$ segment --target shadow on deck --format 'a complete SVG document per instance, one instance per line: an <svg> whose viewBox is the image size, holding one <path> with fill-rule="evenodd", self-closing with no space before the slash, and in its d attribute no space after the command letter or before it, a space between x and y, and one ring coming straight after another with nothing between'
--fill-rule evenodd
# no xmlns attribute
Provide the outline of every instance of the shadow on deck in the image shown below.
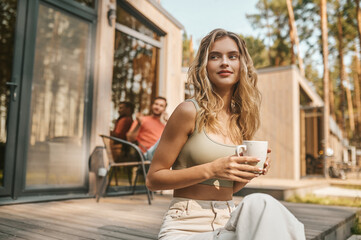
<svg viewBox="0 0 361 240"><path fill-rule="evenodd" d="M83 199L23 204L15 205L8 205L0 207L0 239L67 239L124 239L128 240L139 239L156 239L162 220L163 215L166 210L171 199L171 195L155 195L152 205L148 205L146 195L136 195L132 196L112 197L102 198L98 204L94 199ZM353 225L358 208L334 207L309 204L302 204L282 202L305 226L307 239L347 239L351 234L350 230ZM235 197L235 202L238 203L243 198Z"/></svg>

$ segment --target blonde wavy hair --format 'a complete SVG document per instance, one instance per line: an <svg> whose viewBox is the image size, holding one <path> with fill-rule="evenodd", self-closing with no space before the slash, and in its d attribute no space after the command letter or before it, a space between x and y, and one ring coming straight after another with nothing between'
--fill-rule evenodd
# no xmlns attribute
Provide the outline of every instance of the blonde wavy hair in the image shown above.
<svg viewBox="0 0 361 240"><path fill-rule="evenodd" d="M257 75L251 58L246 47L245 41L236 34L222 29L215 29L202 39L198 52L188 71L188 87L193 87L194 91L193 98L198 102L200 109L197 114L197 120L198 132L205 128L207 132L220 133L224 134L223 128L217 118L218 114L224 105L222 98L214 91L206 69L208 60L209 51L214 42L225 37L229 37L235 41L238 47L240 54L240 66L239 79L234 88L230 109L231 113L227 134L233 143L240 144L245 140L252 139L260 124L260 112L261 95L256 86L257 82Z"/></svg>

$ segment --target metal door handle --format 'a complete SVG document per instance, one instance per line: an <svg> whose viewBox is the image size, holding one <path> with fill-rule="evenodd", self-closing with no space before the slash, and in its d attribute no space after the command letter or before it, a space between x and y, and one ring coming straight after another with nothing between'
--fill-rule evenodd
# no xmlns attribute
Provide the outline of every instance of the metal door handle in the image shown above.
<svg viewBox="0 0 361 240"><path fill-rule="evenodd" d="M16 101L16 89L18 86L18 84L13 82L6 82L6 85L9 86L10 90L10 94L12 101Z"/></svg>

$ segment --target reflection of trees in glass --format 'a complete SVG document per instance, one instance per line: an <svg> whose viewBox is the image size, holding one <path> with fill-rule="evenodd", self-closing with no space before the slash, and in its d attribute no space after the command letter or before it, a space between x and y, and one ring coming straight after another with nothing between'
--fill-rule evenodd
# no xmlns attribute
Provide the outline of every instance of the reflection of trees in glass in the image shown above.
<svg viewBox="0 0 361 240"><path fill-rule="evenodd" d="M134 16L130 14L122 8L118 7L116 11L117 11L117 16L116 20L118 24L119 23L137 31L145 35L155 39L155 40L159 40L159 36L151 29L146 26L141 22Z"/></svg>
<svg viewBox="0 0 361 240"><path fill-rule="evenodd" d="M134 103L138 111L146 112L149 108L156 89L156 76L158 52L158 49L140 40L138 40L116 30L113 74L112 90L112 100L114 104L114 110L115 112L120 101L128 100Z"/></svg>
<svg viewBox="0 0 361 240"><path fill-rule="evenodd" d="M67 136L81 138L83 134L84 90L85 92L86 64L86 56L89 28L88 24L70 16L64 14L53 9L40 5L39 9L34 69L31 108L31 134L30 145L38 141L42 141L56 137Z"/></svg>
<svg viewBox="0 0 361 240"><path fill-rule="evenodd" d="M36 40L31 93L30 135L26 171L26 187L60 187L72 185L82 186L84 181L85 166L84 150L82 146L84 122L84 110L88 64L88 48L90 27L89 23L77 17L40 4L37 22Z"/></svg>
<svg viewBox="0 0 361 240"><path fill-rule="evenodd" d="M95 0L74 0L77 2L81 3L83 5L94 8L95 4Z"/></svg>
<svg viewBox="0 0 361 240"><path fill-rule="evenodd" d="M5 82L11 82L12 65L13 61L14 43L14 38L16 18L16 14L17 0L8 0L6 1L0 1L0 186L4 185L3 184L3 174L5 158L5 146L7 138L7 124L9 97L9 92Z"/></svg>
<svg viewBox="0 0 361 240"><path fill-rule="evenodd" d="M8 0L6 1L1 1L0 4L0 145L6 142L6 136L7 132L6 125L9 95L8 88L5 83L11 81L12 67L13 62L14 42L14 37L16 18L16 14L17 0ZM2 158L2 153L0 148L0 158Z"/></svg>

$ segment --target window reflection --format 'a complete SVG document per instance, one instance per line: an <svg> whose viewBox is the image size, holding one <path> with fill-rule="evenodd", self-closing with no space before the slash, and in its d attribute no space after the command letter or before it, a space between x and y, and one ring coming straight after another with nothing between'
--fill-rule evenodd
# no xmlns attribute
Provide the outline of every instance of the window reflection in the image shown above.
<svg viewBox="0 0 361 240"><path fill-rule="evenodd" d="M7 140L7 128L9 100L9 90L5 83L11 81L11 77L13 64L14 42L15 24L16 22L17 0L9 0L4 2L2 1L0 5L0 186L4 185L3 180L5 160L5 148Z"/></svg>
<svg viewBox="0 0 361 240"><path fill-rule="evenodd" d="M156 40L158 40L160 39L158 35L152 30L139 21L137 18L130 14L122 8L117 7L117 16L116 21L121 24L126 26L139 32Z"/></svg>
<svg viewBox="0 0 361 240"><path fill-rule="evenodd" d="M78 185L83 185L85 177L85 161L83 143L85 84L87 68L89 25L81 20L40 4L39 9L32 89L30 131L26 180L27 187L42 187L46 186L59 187Z"/></svg>
<svg viewBox="0 0 361 240"><path fill-rule="evenodd" d="M156 91L156 84L158 64L158 55L159 50L151 45L130 36L119 31L116 31L115 38L113 75L112 88L112 119L116 119L118 106L121 101L127 100L135 104L135 111L138 112L148 113L151 103L152 98L154 98ZM128 176L134 175L131 170L128 169L118 175L118 182L127 185L129 184Z"/></svg>
<svg viewBox="0 0 361 240"><path fill-rule="evenodd" d="M78 2L83 5L93 8L95 7L95 0L76 0L74 1Z"/></svg>
<svg viewBox="0 0 361 240"><path fill-rule="evenodd" d="M136 108L136 111L141 111L147 114L147 111L150 106L152 97L156 91L156 79L157 69L158 49L140 40L134 38L116 30L115 42L114 65L113 69L112 96L112 101L114 105L113 111L117 113L117 107L120 101L127 100L135 104Z"/></svg>

